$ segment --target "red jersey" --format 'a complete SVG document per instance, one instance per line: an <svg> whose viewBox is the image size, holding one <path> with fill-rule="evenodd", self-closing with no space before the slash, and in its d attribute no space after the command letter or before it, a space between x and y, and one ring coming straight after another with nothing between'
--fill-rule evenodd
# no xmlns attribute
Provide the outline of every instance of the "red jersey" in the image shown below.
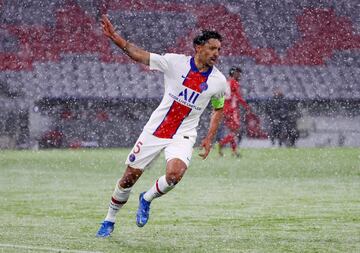
<svg viewBox="0 0 360 253"><path fill-rule="evenodd" d="M224 108L224 112L225 114L229 113L233 113L235 110L239 110L239 106L242 105L246 110L250 109L248 104L246 102L242 97L240 90L240 86L239 82L232 78L231 78L227 81L228 85L228 89L226 94Z"/></svg>

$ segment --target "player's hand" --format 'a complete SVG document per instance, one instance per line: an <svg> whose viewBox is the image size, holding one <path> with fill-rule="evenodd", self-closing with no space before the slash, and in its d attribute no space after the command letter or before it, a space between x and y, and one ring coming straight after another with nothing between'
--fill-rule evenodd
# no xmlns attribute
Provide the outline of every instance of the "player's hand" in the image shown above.
<svg viewBox="0 0 360 253"><path fill-rule="evenodd" d="M211 140L210 140L206 138L201 142L200 150L204 149L204 152L199 154L200 158L201 156L203 160L207 158L207 157L210 152L212 144L211 146Z"/></svg>
<svg viewBox="0 0 360 253"><path fill-rule="evenodd" d="M113 38L116 33L114 27L107 16L108 15L102 15L102 18L101 23L104 35L110 38Z"/></svg>

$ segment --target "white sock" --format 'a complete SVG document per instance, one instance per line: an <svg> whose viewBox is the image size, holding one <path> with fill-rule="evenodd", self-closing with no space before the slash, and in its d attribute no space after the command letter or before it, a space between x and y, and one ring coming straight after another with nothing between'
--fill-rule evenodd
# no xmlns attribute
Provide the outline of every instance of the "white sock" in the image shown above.
<svg viewBox="0 0 360 253"><path fill-rule="evenodd" d="M131 191L131 187L129 188L123 188L119 186L119 180L116 185L115 189L112 195L108 210L107 217L106 215L105 221L108 221L115 222L117 213L120 209L127 201L129 197Z"/></svg>
<svg viewBox="0 0 360 253"><path fill-rule="evenodd" d="M163 195L168 192L172 189L174 188L174 186L170 186L167 182L166 180L166 176L165 175L161 177L155 182L155 184L143 195L144 199L150 202L155 198L157 198Z"/></svg>

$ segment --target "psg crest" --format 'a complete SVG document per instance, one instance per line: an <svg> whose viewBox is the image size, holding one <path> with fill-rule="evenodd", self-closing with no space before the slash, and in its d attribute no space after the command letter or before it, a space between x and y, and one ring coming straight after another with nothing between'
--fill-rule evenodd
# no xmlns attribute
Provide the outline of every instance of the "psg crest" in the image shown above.
<svg viewBox="0 0 360 253"><path fill-rule="evenodd" d="M129 159L130 162L134 162L136 158L134 154L130 154Z"/></svg>
<svg viewBox="0 0 360 253"><path fill-rule="evenodd" d="M201 92L202 92L208 89L208 86L206 82L204 82L200 84L200 88Z"/></svg>

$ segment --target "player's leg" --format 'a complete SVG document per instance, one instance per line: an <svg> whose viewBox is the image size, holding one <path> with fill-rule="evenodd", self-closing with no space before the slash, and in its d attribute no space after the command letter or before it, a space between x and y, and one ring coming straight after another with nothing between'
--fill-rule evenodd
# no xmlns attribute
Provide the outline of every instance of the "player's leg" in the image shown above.
<svg viewBox="0 0 360 253"><path fill-rule="evenodd" d="M155 183L144 195L144 199L150 202L155 198L157 198L165 194L175 187L174 186L182 179L182 178L186 171L187 167L187 165L180 159L174 158L167 162L166 171L166 175L161 176Z"/></svg>
<svg viewBox="0 0 360 253"><path fill-rule="evenodd" d="M222 147L231 142L234 141L234 133L232 131L228 131L230 132L220 141L219 142L219 143Z"/></svg>
<svg viewBox="0 0 360 253"><path fill-rule="evenodd" d="M220 139L219 140L217 144L217 150L219 155L222 156L224 155L222 150L225 145L230 142L232 137L231 138L230 133L228 133ZM224 114L224 119L223 124L228 130L231 123L231 118L228 114Z"/></svg>
<svg viewBox="0 0 360 253"><path fill-rule="evenodd" d="M240 112L239 110L235 110L232 116L232 120L230 125L230 129L232 133L233 137L233 138L230 143L232 150L232 154L236 156L236 157L240 157L240 155L238 152L238 137L240 130Z"/></svg>
<svg viewBox="0 0 360 253"><path fill-rule="evenodd" d="M113 192L109 206L107 215L99 230L97 234L98 237L108 237L114 228L115 220L116 215L118 212L128 200L132 187L143 173L143 171L161 151L165 146L156 139L154 140L152 135L145 132L143 132L140 136L129 155L125 164L127 164L127 168L124 173L122 177L118 181Z"/></svg>
<svg viewBox="0 0 360 253"><path fill-rule="evenodd" d="M146 192L140 194L139 199L139 206L137 214L137 225L140 227L144 226L147 222L149 218L150 207L150 203L156 198L160 197L169 192L182 178L186 171L188 166L191 159L193 147L195 140L181 137L182 139L179 138L172 141L172 143L165 148L165 155L167 162L166 170L166 174L157 179L153 186Z"/></svg>
<svg viewBox="0 0 360 253"><path fill-rule="evenodd" d="M219 145L221 148L225 146L226 144L230 143L232 150L236 150L237 146L236 139L236 133L234 133L231 129L231 127L227 127L229 128L229 132L220 142L219 140Z"/></svg>
<svg viewBox="0 0 360 253"><path fill-rule="evenodd" d="M239 118L235 112L234 111L231 115L231 116L226 117L225 122L226 127L229 129L229 133L221 140L219 142L220 149L227 144L230 143L233 153L237 155L237 140L236 138L238 130L240 126L238 119Z"/></svg>
<svg viewBox="0 0 360 253"><path fill-rule="evenodd" d="M153 186L147 191L139 195L139 206L137 214L137 225L142 228L147 222L149 218L150 207L150 203L156 198L160 197L167 193L174 188L177 183L181 180L187 169L187 165L180 159L174 158L167 162L166 174L157 179Z"/></svg>
<svg viewBox="0 0 360 253"><path fill-rule="evenodd" d="M140 177L142 175L143 171L144 170L138 169L133 168L129 166L128 166L123 175L117 182L114 192L113 192L109 206L108 213L104 221L108 221L115 222L117 213L120 209L127 201L129 197L132 187Z"/></svg>
<svg viewBox="0 0 360 253"><path fill-rule="evenodd" d="M230 142L230 146L233 154L237 156L238 156L237 149L236 133L232 132L232 135L233 137Z"/></svg>
<svg viewBox="0 0 360 253"><path fill-rule="evenodd" d="M232 151L232 154L237 157L240 157L240 155L238 151L238 135L240 128L240 121L235 119L234 119L231 126L231 130L233 138L231 139L230 143ZM239 119L238 117L237 119Z"/></svg>
<svg viewBox="0 0 360 253"><path fill-rule="evenodd" d="M216 137L216 148L219 155L222 156L224 155L222 151L222 147L219 142L221 141L224 136L224 130L225 126L223 122L222 121L218 129Z"/></svg>
<svg viewBox="0 0 360 253"><path fill-rule="evenodd" d="M140 169L135 169L129 166L128 166L123 175L117 182L109 204L107 215L101 225L101 226L96 235L98 237L107 237L111 234L114 229L116 219L116 215L118 212L128 200L132 187L140 177L144 171Z"/></svg>
<svg viewBox="0 0 360 253"><path fill-rule="evenodd" d="M232 149L232 154L236 156L236 157L240 157L240 153L239 155L238 150L237 133L237 128L232 127L230 130L230 131L226 140L226 141L230 143L231 151Z"/></svg>

